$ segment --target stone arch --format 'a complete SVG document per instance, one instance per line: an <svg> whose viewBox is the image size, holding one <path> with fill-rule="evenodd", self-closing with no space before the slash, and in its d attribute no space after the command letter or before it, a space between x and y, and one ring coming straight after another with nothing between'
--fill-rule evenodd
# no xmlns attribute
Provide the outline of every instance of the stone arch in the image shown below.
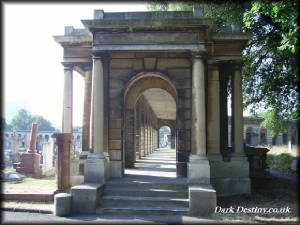
<svg viewBox="0 0 300 225"><path fill-rule="evenodd" d="M177 105L177 92L175 86L168 77L167 77L161 73L157 72L141 72L135 76L129 81L125 87L124 92L124 102L125 108L131 109L135 107L136 102L141 94L146 90L150 88L160 88L168 92L174 99Z"/></svg>
<svg viewBox="0 0 300 225"><path fill-rule="evenodd" d="M137 151L136 150L136 141L135 115L135 107L138 101L143 94L146 90L156 88L161 89L165 91L173 97L174 101L177 109L177 91L174 84L172 83L170 79L161 73L157 72L141 72L136 75L130 79L124 89L123 95L124 115L124 127L123 127L125 135L123 137L123 164L125 164L125 167L132 167L136 158ZM175 134L175 125L172 125L172 128ZM159 128L156 124L155 129L156 130ZM175 119L173 124L176 124Z"/></svg>

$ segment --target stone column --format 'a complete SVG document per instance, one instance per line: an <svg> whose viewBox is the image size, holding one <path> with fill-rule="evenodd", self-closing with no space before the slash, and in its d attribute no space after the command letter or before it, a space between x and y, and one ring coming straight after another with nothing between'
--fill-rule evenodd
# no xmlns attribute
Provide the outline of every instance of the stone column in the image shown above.
<svg viewBox="0 0 300 225"><path fill-rule="evenodd" d="M234 151L234 155L239 155L243 156L245 155L244 151L243 138L243 110L242 89L242 84L241 69L241 65L237 64L233 66L234 73L233 76L233 106L232 110L233 124L233 134L231 134L234 135L233 141L234 139L233 147Z"/></svg>
<svg viewBox="0 0 300 225"><path fill-rule="evenodd" d="M62 128L62 133L72 133L72 125L73 105L73 64L67 63L62 63L64 67L64 85L63 104L63 109Z"/></svg>
<svg viewBox="0 0 300 225"><path fill-rule="evenodd" d="M84 181L94 183L105 183L106 178L108 173L107 168L107 163L106 158L103 153L104 145L104 85L103 64L101 56L98 55L93 57L93 63L92 86L92 107L91 111L93 116L91 122L91 134L93 138L92 147L91 151L88 156L85 164L84 173Z"/></svg>
<svg viewBox="0 0 300 225"><path fill-rule="evenodd" d="M175 149L175 128L174 128L172 129L171 130L171 149Z"/></svg>
<svg viewBox="0 0 300 225"><path fill-rule="evenodd" d="M143 157L145 156L145 125L144 121L145 115L144 110L143 103L141 100L140 109L141 118L140 123L140 156Z"/></svg>
<svg viewBox="0 0 300 225"><path fill-rule="evenodd" d="M146 104L145 107L145 155L147 156L149 154L148 151L148 112Z"/></svg>
<svg viewBox="0 0 300 225"><path fill-rule="evenodd" d="M208 153L208 156L210 160L222 160L222 158L220 150L220 97L219 92L220 88L219 79L219 70L218 65L209 65L208 68L208 114L207 118L208 122L207 131Z"/></svg>
<svg viewBox="0 0 300 225"><path fill-rule="evenodd" d="M82 154L85 155L88 153L89 149L89 140L90 134L89 136L90 128L90 124L91 104L91 87L92 89L91 83L92 85L91 76L91 71L92 67L91 66L87 66L83 69L85 69L85 80L84 99L84 104L83 119L82 138Z"/></svg>
<svg viewBox="0 0 300 225"><path fill-rule="evenodd" d="M206 156L206 116L205 87L205 69L203 60L200 54L196 53L197 54L193 54L192 61L193 61L192 74L192 147L188 165L188 174L189 182L192 183L210 184L210 167L209 162Z"/></svg>
<svg viewBox="0 0 300 225"><path fill-rule="evenodd" d="M90 125L91 105L91 91L92 85L91 87L92 82L91 79L92 71L92 66L87 64L84 68L85 73L84 82L85 80L84 97L83 121L82 134L82 151L79 157L79 171L78 175L79 175L81 180L85 179L84 178L83 176L84 174L84 164L89 152L90 136ZM72 184L72 179L76 177L71 177L71 182ZM72 163L75 163L74 159Z"/></svg>

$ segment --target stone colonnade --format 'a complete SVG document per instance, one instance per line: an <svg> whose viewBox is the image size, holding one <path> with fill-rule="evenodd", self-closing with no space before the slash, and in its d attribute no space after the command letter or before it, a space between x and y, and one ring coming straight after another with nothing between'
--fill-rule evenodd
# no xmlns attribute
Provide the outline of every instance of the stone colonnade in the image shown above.
<svg viewBox="0 0 300 225"><path fill-rule="evenodd" d="M125 160L125 167L132 167L135 161L152 153L158 146L158 132L157 118L150 105L147 101L143 95L138 99L138 100L134 109L126 110L126 118L125 122L126 124L125 141L126 145ZM133 149L132 146L136 146Z"/></svg>
<svg viewBox="0 0 300 225"><path fill-rule="evenodd" d="M222 66L218 65L205 65L205 60L200 53L192 53L192 93L191 148L191 152L188 165L188 176L191 183L196 183L209 184L211 176L210 162L211 158L221 160L224 155L222 151L224 144L221 139L227 135L222 135L222 115L225 110L221 110L223 97L213 90L224 90L221 84L222 70ZM105 87L105 68L107 60L102 56L97 55L93 59L93 66L89 65L84 65L85 77L85 96L83 122L83 143L82 141L83 158L87 158L84 171L84 179L88 182L104 182L105 178L110 176L109 159L107 148L107 125L105 121L105 114L108 108L109 103L105 104L105 97L108 87ZM124 131L125 147L126 151L123 151L123 159L125 163L125 167L132 167L135 160L152 153L154 149L158 147L158 135L161 124L145 98L141 95L134 109L127 109L125 113L126 130ZM232 115L233 151L230 158L245 158L243 146L243 120L242 101L241 64L229 64L232 75L232 92L233 96L232 109ZM64 98L63 113L63 133L72 133L72 106L73 102L72 95L73 65L69 63L63 63L65 71ZM171 142L171 147L175 149L176 131L175 126L170 126L172 131ZM205 92L206 88L206 78L208 87L208 93ZM206 76L206 67L208 71ZM90 154L86 153L90 150Z"/></svg>

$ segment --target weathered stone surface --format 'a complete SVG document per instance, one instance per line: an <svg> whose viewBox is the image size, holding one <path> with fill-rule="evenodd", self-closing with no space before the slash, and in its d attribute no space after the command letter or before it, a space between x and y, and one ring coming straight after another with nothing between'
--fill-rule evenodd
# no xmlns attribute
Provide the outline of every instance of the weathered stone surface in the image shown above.
<svg viewBox="0 0 300 225"><path fill-rule="evenodd" d="M117 149L121 149L121 140L109 140L108 147L108 148L112 150L115 149L113 150Z"/></svg>
<svg viewBox="0 0 300 225"><path fill-rule="evenodd" d="M71 212L72 196L71 194L65 193L59 193L54 196L54 207L55 205L54 211L54 215L57 216L64 217L69 216Z"/></svg>
<svg viewBox="0 0 300 225"><path fill-rule="evenodd" d="M144 62L145 70L150 71L154 71L155 69L157 58L144 58Z"/></svg>
<svg viewBox="0 0 300 225"><path fill-rule="evenodd" d="M109 115L110 115L110 119L120 119L121 117L121 109L111 109ZM115 128L113 127L109 126L111 127L109 128Z"/></svg>
<svg viewBox="0 0 300 225"><path fill-rule="evenodd" d="M121 129L110 129L109 132L109 139L112 140L121 140Z"/></svg>
<svg viewBox="0 0 300 225"><path fill-rule="evenodd" d="M109 124L110 128L115 129L121 129L121 124L122 120L120 119L111 119Z"/></svg>
<svg viewBox="0 0 300 225"><path fill-rule="evenodd" d="M211 185L207 184L209 185L190 185L189 188L189 197L190 201L189 206L190 211L188 212L192 215L208 215L214 212L217 203L216 196L216 192Z"/></svg>
<svg viewBox="0 0 300 225"><path fill-rule="evenodd" d="M72 187L72 213L95 213L97 205L98 205L101 195L103 188L103 184L99 183L83 183L83 184Z"/></svg>
<svg viewBox="0 0 300 225"><path fill-rule="evenodd" d="M120 69L112 68L110 71L110 78L111 80L114 79L126 80L126 79L128 76L132 71L131 69L123 69L125 68Z"/></svg>
<svg viewBox="0 0 300 225"><path fill-rule="evenodd" d="M191 63L189 59L175 58L176 59L159 58L157 64L157 69L162 71L166 71L171 68L173 67L177 68L181 67L187 69L189 69L191 65Z"/></svg>
<svg viewBox="0 0 300 225"><path fill-rule="evenodd" d="M122 160L121 148L120 150L111 150L110 148L109 152L110 156L110 160L114 160L112 161L118 160Z"/></svg>
<svg viewBox="0 0 300 225"><path fill-rule="evenodd" d="M173 69L173 68L169 69L168 70L168 74L172 79L176 79L191 78L191 71L190 69L182 68L184 69L177 68Z"/></svg>
<svg viewBox="0 0 300 225"><path fill-rule="evenodd" d="M121 69L119 68L126 69L132 69L132 66L133 60L129 59L112 59L110 63L110 68L115 69Z"/></svg>

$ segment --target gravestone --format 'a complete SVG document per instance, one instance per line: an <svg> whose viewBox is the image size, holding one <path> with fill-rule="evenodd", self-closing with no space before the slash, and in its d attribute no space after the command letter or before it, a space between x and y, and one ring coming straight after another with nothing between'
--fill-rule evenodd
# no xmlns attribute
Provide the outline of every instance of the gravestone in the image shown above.
<svg viewBox="0 0 300 225"><path fill-rule="evenodd" d="M13 134L13 150L10 157L13 164L14 163L18 163L20 161L19 150L19 140L17 132L14 129Z"/></svg>
<svg viewBox="0 0 300 225"><path fill-rule="evenodd" d="M32 126L31 135L30 146L26 153L21 154L20 159L21 161L19 165L16 169L16 171L27 176L38 178L42 178L42 172L40 168L40 155L36 153L36 143L37 139L38 125L37 123L33 123Z"/></svg>
<svg viewBox="0 0 300 225"><path fill-rule="evenodd" d="M42 167L42 174L45 176L50 176L55 174L55 168L53 165L53 156L54 146L54 142L55 141L51 140L50 141L43 144L42 157L43 155L43 164L41 165Z"/></svg>

